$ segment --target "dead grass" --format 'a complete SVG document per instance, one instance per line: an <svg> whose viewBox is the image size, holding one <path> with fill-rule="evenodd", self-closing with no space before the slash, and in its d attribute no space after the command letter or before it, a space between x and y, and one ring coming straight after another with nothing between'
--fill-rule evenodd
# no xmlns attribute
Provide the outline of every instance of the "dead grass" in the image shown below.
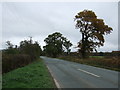
<svg viewBox="0 0 120 90"><path fill-rule="evenodd" d="M60 56L59 59L63 59L69 61L75 62L83 64L91 65L94 66L108 69L118 71L120 71L120 66L119 68L120 64L120 57L91 57L87 59L82 59L77 57L69 56Z"/></svg>

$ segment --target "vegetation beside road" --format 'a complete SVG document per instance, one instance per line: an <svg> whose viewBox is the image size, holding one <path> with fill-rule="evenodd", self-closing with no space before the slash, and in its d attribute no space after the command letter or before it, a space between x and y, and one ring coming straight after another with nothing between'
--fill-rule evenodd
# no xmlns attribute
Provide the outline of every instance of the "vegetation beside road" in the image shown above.
<svg viewBox="0 0 120 90"><path fill-rule="evenodd" d="M99 56L101 57L97 56L99 57L95 56L96 57L93 56L89 58L85 59L79 58L80 57L66 56L61 56L57 58L62 59L69 61L76 62L77 62L77 63L89 65L97 67L104 68L117 71L120 71L120 66L119 68L120 62L120 57L107 57Z"/></svg>
<svg viewBox="0 0 120 90"><path fill-rule="evenodd" d="M22 67L29 64L30 63L31 63L39 58L39 57L42 53L41 47L40 47L38 42L36 40L34 43L31 37L30 40L27 40L21 41L19 47L17 45L13 45L10 41L7 41L6 44L8 46L7 49L2 50L2 73L6 73L13 70L18 68L21 67Z"/></svg>
<svg viewBox="0 0 120 90"><path fill-rule="evenodd" d="M14 45L9 41L6 42L7 48L3 50L2 51L2 74L3 76L2 81L2 85L3 89L6 88L54 88L56 87L52 78L42 59L40 59L40 55L42 55L42 51L40 46L38 42L37 41L33 41L31 36L31 38L28 40L21 41L19 46L15 45Z"/></svg>
<svg viewBox="0 0 120 90"><path fill-rule="evenodd" d="M3 74L3 89L6 88L54 88L56 87L51 76L50 75L50 74L43 61L41 60L43 59L38 59L40 60L35 61L32 63L24 67L19 68L7 73Z"/></svg>

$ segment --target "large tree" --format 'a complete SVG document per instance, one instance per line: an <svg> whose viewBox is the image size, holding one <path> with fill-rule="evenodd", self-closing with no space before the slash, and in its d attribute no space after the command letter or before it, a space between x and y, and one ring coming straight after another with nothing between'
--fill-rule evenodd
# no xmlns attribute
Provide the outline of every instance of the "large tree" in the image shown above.
<svg viewBox="0 0 120 90"><path fill-rule="evenodd" d="M44 48L44 52L48 55L52 57L56 57L58 55L63 53L66 48L67 53L71 52L70 51L70 49L69 49L72 45L70 41L69 41L64 37L63 37L61 33L57 32L54 33L47 36L49 37L45 38L44 42L45 40L46 46L42 47Z"/></svg>
<svg viewBox="0 0 120 90"><path fill-rule="evenodd" d="M86 54L94 51L94 50L97 51L96 48L104 45L105 40L104 39L104 35L109 34L111 33L112 29L112 28L107 25L106 26L103 20L104 19L98 19L94 12L90 10L85 10L81 12L80 12L76 15L74 20L76 21L76 26L75 24L76 29L79 29L82 35L82 41L81 39L78 43L79 50L80 54L81 52L82 58L84 58L89 54Z"/></svg>

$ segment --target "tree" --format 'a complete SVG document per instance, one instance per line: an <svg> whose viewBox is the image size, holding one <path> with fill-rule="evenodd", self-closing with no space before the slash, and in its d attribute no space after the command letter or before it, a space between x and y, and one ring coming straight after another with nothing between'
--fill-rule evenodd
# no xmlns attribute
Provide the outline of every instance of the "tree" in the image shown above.
<svg viewBox="0 0 120 90"><path fill-rule="evenodd" d="M13 44L9 41L7 41L6 44L8 48L9 49L13 48Z"/></svg>
<svg viewBox="0 0 120 90"><path fill-rule="evenodd" d="M30 56L32 60L33 60L37 58L42 54L42 50L37 41L36 40L34 44L31 36L30 39L31 40L25 40L20 42L20 48L19 46L20 53L25 54L31 55Z"/></svg>
<svg viewBox="0 0 120 90"><path fill-rule="evenodd" d="M68 40L65 39L65 43L64 41L63 45L65 48L67 52L67 54L69 54L71 50L70 48L72 45L72 43Z"/></svg>
<svg viewBox="0 0 120 90"><path fill-rule="evenodd" d="M5 51L6 54L18 54L19 52L17 48L17 45L13 45L10 41L8 41L6 42L7 48ZM13 47L15 46L15 48Z"/></svg>
<svg viewBox="0 0 120 90"><path fill-rule="evenodd" d="M81 53L82 57L83 58L87 58L85 57L89 54L86 54L94 51L97 51L96 48L104 45L105 40L104 39L104 35L110 34L112 30L112 28L110 27L107 26L109 25L105 25L104 21L102 19L98 19L94 12L89 10L85 10L81 12L80 12L76 15L74 20L76 21L76 26L75 24L76 29L79 29L82 35L82 41L81 39L79 43L78 41L79 52Z"/></svg>
<svg viewBox="0 0 120 90"><path fill-rule="evenodd" d="M57 57L57 55L62 54L64 52L64 48L68 50L67 51L69 50L70 51L69 47L73 46L71 44L69 40L69 42L68 41L65 37L63 37L61 33L57 32L54 33L50 35L49 34L47 38L45 38L44 42L45 40L46 46L42 47L44 48L44 52L48 55L53 57ZM68 43L66 42L70 43L70 45L68 44L66 44Z"/></svg>

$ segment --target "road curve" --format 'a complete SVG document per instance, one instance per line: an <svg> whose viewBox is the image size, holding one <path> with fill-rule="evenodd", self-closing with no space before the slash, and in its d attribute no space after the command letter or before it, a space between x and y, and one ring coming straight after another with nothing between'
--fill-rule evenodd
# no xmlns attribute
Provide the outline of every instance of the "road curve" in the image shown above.
<svg viewBox="0 0 120 90"><path fill-rule="evenodd" d="M118 73L119 72L110 70L99 68L98 68L91 66L80 64L76 63L63 60L59 59L55 59L42 56L41 57L45 62L45 63L49 69L53 77L57 83L59 88L118 88Z"/></svg>

